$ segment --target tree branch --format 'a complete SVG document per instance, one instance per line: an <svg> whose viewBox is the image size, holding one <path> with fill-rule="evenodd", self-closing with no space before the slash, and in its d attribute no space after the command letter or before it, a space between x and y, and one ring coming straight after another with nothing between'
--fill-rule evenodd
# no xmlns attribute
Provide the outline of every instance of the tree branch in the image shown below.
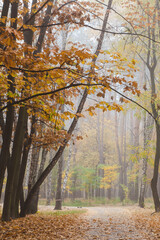
<svg viewBox="0 0 160 240"><path fill-rule="evenodd" d="M153 39L143 34L128 32L116 32L105 30L99 29L101 28L96 28L92 26L89 25L76 22L70 22L71 23L79 25L82 27L87 27L92 29L93 30L103 32L110 34L117 35L128 35L142 37L150 40L156 43L160 43L160 42L155 40L156 39ZM53 24L51 24L40 26L34 26L38 28L39 27L51 27L56 25L54 22ZM62 23L57 23L57 25L62 25L65 24L70 23L66 21L65 23L65 21Z"/></svg>
<svg viewBox="0 0 160 240"><path fill-rule="evenodd" d="M61 70L71 70L65 67L65 68L60 67L62 66L45 69L39 70L34 70L21 68L19 67L20 68L13 67L9 66L11 67L7 67L4 65L0 65L0 67L4 67L8 69L8 70L12 70L24 72L36 73L40 73L47 72L60 69Z"/></svg>
<svg viewBox="0 0 160 240"><path fill-rule="evenodd" d="M5 106L0 108L0 112L4 111L6 109L10 106L15 105L26 102L29 100L33 99L40 96L44 96L48 95L55 94L58 92L71 88L73 88L83 86L89 87L100 86L106 87L106 85L101 83L89 84L82 83L72 84L71 82L71 84L62 88L57 89L52 91L40 93L35 94L29 97L16 101L15 101L11 103L9 103ZM110 89L115 92L119 94L119 95L132 102L144 110L154 119L155 119L151 112L144 107L140 104L134 100L126 96L122 93L110 86L109 87Z"/></svg>
<svg viewBox="0 0 160 240"><path fill-rule="evenodd" d="M82 83L72 84L72 83L69 85L52 91L46 92L44 92L38 93L23 99L8 103L6 106L0 108L0 112L4 111L4 110L10 106L15 105L26 102L27 101L40 96L44 96L57 93L58 92L74 87L83 86L99 86L97 85L101 86L103 84L88 84Z"/></svg>
<svg viewBox="0 0 160 240"><path fill-rule="evenodd" d="M138 34L134 27L132 23L126 19L123 15L116 11L115 9L111 8L112 12L113 11L128 23L132 28L137 35L138 37ZM108 5L98 0L96 0L97 2L107 7ZM144 44L146 43L142 41L143 40L139 38Z"/></svg>
<svg viewBox="0 0 160 240"><path fill-rule="evenodd" d="M45 6L50 0L47 0L35 13L31 15L29 19L25 22L25 24L29 23L29 21L37 15ZM23 24L18 30L19 31L23 28Z"/></svg>

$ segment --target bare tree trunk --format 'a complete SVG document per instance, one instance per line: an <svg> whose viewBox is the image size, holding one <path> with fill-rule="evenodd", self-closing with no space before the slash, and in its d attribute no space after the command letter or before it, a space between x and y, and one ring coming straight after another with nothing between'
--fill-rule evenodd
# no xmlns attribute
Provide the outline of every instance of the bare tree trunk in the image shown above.
<svg viewBox="0 0 160 240"><path fill-rule="evenodd" d="M0 199L1 197L2 188L3 186L4 176L8 161L10 157L10 150L9 152L10 147L14 120L14 108L15 107L11 106L7 108L6 121L4 124L3 112L0 113L1 127L3 131L2 136L3 136L3 140L0 157ZM9 9L10 1L8 0L4 0L1 14L1 18L3 18L7 19ZM18 2L14 3L12 3L11 10L11 18L17 19L18 3ZM8 91L10 91L13 93L15 92L14 81L15 81L13 77L9 74L8 79L8 83L9 87ZM11 27L15 29L17 29L17 21L15 21L13 22L15 23L11 22ZM0 24L0 27L5 27L6 25L6 19L4 23L3 20ZM10 97L8 97L8 102L12 102L14 100ZM0 46L0 48L3 48L3 46ZM1 34L1 29L0 32Z"/></svg>
<svg viewBox="0 0 160 240"><path fill-rule="evenodd" d="M123 161L124 168L123 166L124 170L124 185L127 186L127 164L126 160L127 154L126 155L127 149L126 139L127 135L126 137L127 131L126 130L127 126L126 122L127 120L127 116L124 116L124 148L123 146L124 152L124 163Z"/></svg>
<svg viewBox="0 0 160 240"><path fill-rule="evenodd" d="M17 190L16 195L16 201L15 205L18 210L19 205L19 201L20 203L21 209L24 203L24 199L23 184L26 168L27 164L28 156L30 149L32 141L32 139L35 133L35 122L36 120L34 114L32 117L31 129L30 132L30 136L28 136L28 125L26 128L24 144L23 149L22 159L20 169L20 173L19 177Z"/></svg>
<svg viewBox="0 0 160 240"><path fill-rule="evenodd" d="M76 160L77 148L74 142L73 147L73 168L74 170L72 178L72 201L74 201L76 197L76 187L77 177L76 164Z"/></svg>
<svg viewBox="0 0 160 240"><path fill-rule="evenodd" d="M63 154L62 154L59 161L58 172L58 177L57 186L55 202L55 210L61 210L62 208L62 175L64 159ZM66 48L67 41L68 29L68 25L67 25L65 30L62 30L62 50L65 50ZM61 111L63 114L64 110L64 106L63 104Z"/></svg>
<svg viewBox="0 0 160 240"><path fill-rule="evenodd" d="M103 147L104 147L103 144L103 133L104 119L104 115L103 113L102 120L101 122L100 111L98 108L97 121L97 142L98 146L99 160L100 168L98 168L98 175L100 178L101 180L104 176L104 170L100 166L104 164L104 160ZM99 195L99 197L104 197L104 188L100 188L98 191Z"/></svg>
<svg viewBox="0 0 160 240"><path fill-rule="evenodd" d="M12 131L14 119L14 110L13 106L10 106L7 110L6 121L3 133L3 141L0 156L0 198L1 196L2 190L4 178L4 176L8 161L10 157L10 150L9 152L11 140L12 135Z"/></svg>
<svg viewBox="0 0 160 240"><path fill-rule="evenodd" d="M20 166L20 164L22 149L24 138L26 127L26 123L27 113L25 108L21 108L20 111L15 134L14 139L13 145L12 156L9 162L8 171L8 175L6 187L4 204L2 216L2 219L7 221L11 218L19 217L18 216L18 210L15 206L16 198L16 192L18 185Z"/></svg>
<svg viewBox="0 0 160 240"><path fill-rule="evenodd" d="M130 124L130 145L133 146L134 146L134 136L133 138L134 134L134 130L133 132L134 127L133 118L134 120L133 115L133 111L130 111L130 122L129 120ZM131 180L128 184L129 195L129 199L133 201L134 199L134 182L132 181ZM130 161L129 170L132 171L133 167L133 163L134 162ZM130 152L131 155L133 155L133 148Z"/></svg>
<svg viewBox="0 0 160 240"><path fill-rule="evenodd" d="M156 151L155 155L154 166L153 177L151 181L151 186L153 197L155 207L155 211L158 212L160 211L160 203L157 186L158 178L159 165L160 155L160 125L158 120L159 116L158 115L158 111L155 100L156 100L156 93L155 74L155 70L157 65L156 46L154 42L149 39L148 42L147 62L146 64L148 68L150 74L151 90L151 105L154 118L156 126ZM155 40L156 36L155 31L155 27L150 28L150 26L149 24L148 31L148 36ZM156 16L154 11L153 20L152 24L153 22L155 25ZM158 5L156 4L159 8L159 4ZM159 13L159 9L158 10L158 15ZM159 23L158 26L160 26Z"/></svg>
<svg viewBox="0 0 160 240"><path fill-rule="evenodd" d="M153 197L155 207L155 211L158 212L160 211L160 203L158 193L157 187L158 177L159 162L160 156L160 126L158 123L156 126L156 138L157 136L156 143L156 151L154 164L154 168L153 177L151 181L151 186Z"/></svg>
<svg viewBox="0 0 160 240"><path fill-rule="evenodd" d="M30 167L30 171L28 185L28 193L29 193L32 187L35 183L37 179L38 171L38 165L39 159L40 149L38 148L34 145L31 147L33 148L32 151L32 155ZM38 189L34 195L33 194L33 199L28 209L28 214L33 214L37 212L37 195L39 191Z"/></svg>
<svg viewBox="0 0 160 240"><path fill-rule="evenodd" d="M153 119L149 114L147 117L145 113L144 118L144 148L143 146L145 153L146 151L146 156L147 157L143 158L142 169L142 176L140 189L139 204L140 207L144 208L144 197L146 189L146 185L147 169L147 165L148 159L147 154L148 150L147 150L149 147L149 143L147 143L151 140L152 136L154 120Z"/></svg>
<svg viewBox="0 0 160 240"><path fill-rule="evenodd" d="M66 164L67 166L66 167L65 176L63 181L62 194L62 199L64 199L64 196L66 188L68 177L69 172L70 168L70 164L72 153L72 143L70 143L69 148L69 152L68 159Z"/></svg>
<svg viewBox="0 0 160 240"><path fill-rule="evenodd" d="M46 189L47 187L46 194L46 205L50 205L51 204L51 200L52 186L52 173L51 175L52 172L48 175L47 180L47 184Z"/></svg>
<svg viewBox="0 0 160 240"><path fill-rule="evenodd" d="M57 189L56 193L56 197L55 202L56 200L55 206L55 210L61 210L62 208L62 177L63 163L64 161L63 154L62 154L59 160L58 173Z"/></svg>
<svg viewBox="0 0 160 240"><path fill-rule="evenodd" d="M54 179L52 183L52 172L50 172L47 178L46 189L46 205L50 205L52 193L53 193L53 182L55 183L56 181L56 179ZM53 155L55 151L51 149L50 151L49 158L49 163L51 162L52 158ZM56 186L55 187L56 189Z"/></svg>
<svg viewBox="0 0 160 240"><path fill-rule="evenodd" d="M118 131L119 133L119 128L117 116L117 112L115 112L115 131L116 143L118 158L120 170L119 171L119 196L121 201L123 201L125 197L123 189L124 180L123 179L123 163L122 159L121 152L119 144L119 136Z"/></svg>
<svg viewBox="0 0 160 240"><path fill-rule="evenodd" d="M150 73L151 85L152 91L152 95L151 104L152 110L154 117L156 125L156 151L155 155L154 166L153 177L151 181L151 186L153 197L155 207L155 211L158 212L160 211L160 203L157 186L158 178L159 165L160 155L160 125L158 121L157 122L158 116L158 112L156 108L155 101L154 103L155 99L156 90L155 87L155 76L154 72L156 64L156 60L155 58L155 62L153 66L151 67L149 67Z"/></svg>
<svg viewBox="0 0 160 240"><path fill-rule="evenodd" d="M134 147L136 148L134 152L134 153L136 157L137 165L139 162L139 140L140 130L139 132L140 125L140 121L137 117L135 120L134 135ZM138 202L136 201L138 201L139 185L139 180L138 173L139 171L137 167L136 176L135 182L134 193L134 201Z"/></svg>

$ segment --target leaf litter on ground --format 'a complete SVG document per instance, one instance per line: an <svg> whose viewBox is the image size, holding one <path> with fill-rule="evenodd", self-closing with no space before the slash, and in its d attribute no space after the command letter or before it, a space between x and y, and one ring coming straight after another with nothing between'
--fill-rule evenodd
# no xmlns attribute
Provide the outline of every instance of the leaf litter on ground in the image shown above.
<svg viewBox="0 0 160 240"><path fill-rule="evenodd" d="M6 240L13 239L19 240L23 239L44 240L48 239L52 240L71 239L83 239L85 234L85 226L87 226L87 224L85 220L81 218L80 214L71 214L59 215L55 214L51 215L43 213L43 214L28 215L27 217L18 219L12 220L8 222L0 222L0 239Z"/></svg>
<svg viewBox="0 0 160 240"><path fill-rule="evenodd" d="M72 211L68 212L63 211L55 212L45 212L27 216L28 217L16 219L9 222L4 222L0 221L0 239L5 240L13 239L20 240L24 239L31 240L44 240L48 239L55 240L63 240L67 239L72 240L95 240L93 239L102 240L117 240L115 239L122 240L120 239L127 240L131 239L134 240L138 239L147 240L156 240L160 239L160 213L151 214L153 210L130 207L120 216L112 214L113 216L109 215L104 218L99 217L101 216L92 216L89 219L87 216L90 212L84 213L86 211ZM115 210L116 213L116 207Z"/></svg>

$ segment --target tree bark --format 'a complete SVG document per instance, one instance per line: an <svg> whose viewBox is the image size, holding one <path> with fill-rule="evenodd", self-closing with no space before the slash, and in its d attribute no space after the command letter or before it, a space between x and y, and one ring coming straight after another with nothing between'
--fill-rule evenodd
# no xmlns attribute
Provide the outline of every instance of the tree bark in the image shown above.
<svg viewBox="0 0 160 240"><path fill-rule="evenodd" d="M102 121L101 120L100 111L98 108L97 121L97 143L98 147L99 159L100 168L98 168L98 177L100 177L100 179L103 179L104 175L104 170L100 166L104 164L104 160L103 147L104 147L103 144L103 133L104 129L103 131L104 119L104 114L103 112ZM104 188L100 188L98 191L99 197L104 197Z"/></svg>
<svg viewBox="0 0 160 240"><path fill-rule="evenodd" d="M115 112L115 137L117 150L119 165L120 169L119 167L119 192L118 194L121 201L123 201L125 197L123 189L124 180L123 177L123 163L122 159L121 152L119 144L119 133L118 135L119 128L117 116L117 112Z"/></svg>
<svg viewBox="0 0 160 240"><path fill-rule="evenodd" d="M66 188L68 177L69 172L70 168L70 164L72 153L72 146L70 142L69 148L69 152L67 164L65 175L63 182L62 191L62 199L64 199L64 196Z"/></svg>
<svg viewBox="0 0 160 240"><path fill-rule="evenodd" d="M151 181L151 186L153 197L155 207L155 211L158 212L160 211L160 203L158 193L157 187L158 177L159 164L160 156L160 126L157 122L156 127L156 151L155 155L154 166L153 177Z"/></svg>
<svg viewBox="0 0 160 240"><path fill-rule="evenodd" d="M55 202L56 200L55 207L54 209L57 210L61 210L62 208L62 173L64 158L63 159L63 154L62 154L59 160L58 174L57 189L56 193L56 197Z"/></svg>
<svg viewBox="0 0 160 240"><path fill-rule="evenodd" d="M38 164L39 158L40 149L36 149L38 148L34 145L33 146L32 153L32 157L30 166L30 170L28 186L28 194L32 188L32 187L35 183L37 179ZM37 195L39 191L37 190L34 194L32 201L30 203L30 207L29 205L28 212L26 213L30 214L33 214L37 212Z"/></svg>
<svg viewBox="0 0 160 240"><path fill-rule="evenodd" d="M46 205L50 205L51 201L52 187L52 172L50 172L47 178L47 184L46 189L47 187L46 194Z"/></svg>
<svg viewBox="0 0 160 240"><path fill-rule="evenodd" d="M10 145L11 141L12 133L14 118L14 110L13 106L10 106L7 110L6 120L5 127L3 134L3 140L2 147L0 155L0 198L1 196L2 190L4 178L4 176L7 165L10 155Z"/></svg>
<svg viewBox="0 0 160 240"><path fill-rule="evenodd" d="M18 210L15 206L16 198L16 191L18 186L18 182L20 170L20 163L22 150L24 138L26 127L27 112L25 107L21 107L23 108L20 108L19 116L18 120L15 134L14 138L12 154L11 158L9 162L8 171L8 175L6 187L4 204L3 208L2 219L6 221L10 220L10 218L13 218L18 217Z"/></svg>
<svg viewBox="0 0 160 240"><path fill-rule="evenodd" d="M137 165L139 162L139 143L140 127L140 121L137 117L135 120L134 135L134 147L136 148L134 152L134 153L136 157ZM134 185L134 201L136 202L138 201L139 185L139 170L137 167L136 172L136 177Z"/></svg>
<svg viewBox="0 0 160 240"><path fill-rule="evenodd" d="M147 117L145 112L144 119L144 148L143 146L145 153L146 151L146 157L143 158L142 167L142 176L140 189L139 202L139 206L143 208L144 208L144 199L146 188L147 169L147 165L148 159L147 154L149 146L148 142L150 141L152 136L153 128L154 121L152 117L148 115Z"/></svg>
<svg viewBox="0 0 160 240"><path fill-rule="evenodd" d="M3 115L1 111L0 115L1 121L1 126L3 130L3 140L1 152L0 157L0 199L3 185L4 176L7 165L7 162L10 156L10 154L9 150L11 141L13 124L14 120L14 108L15 107L11 106L7 109L6 122L4 127ZM6 17L7 20L7 18L9 9L10 1L6 0L3 3L1 18ZM17 18L18 4L18 2L13 2L11 8L11 18ZM7 91L11 91L13 93L15 92L14 83L14 78L9 74L8 78L9 90ZM17 21L13 22L15 23L11 23L11 27L15 29L17 28ZM6 27L6 22L4 23L0 23L0 26ZM8 96L8 101L11 102L14 100ZM0 46L0 48L3 48L3 46Z"/></svg>
<svg viewBox="0 0 160 240"><path fill-rule="evenodd" d="M24 200L23 185L24 178L27 165L28 156L32 142L32 139L35 133L35 121L36 123L35 115L32 116L32 120L31 127L30 136L28 136L28 133L27 128L29 127L26 127L25 139L24 141L23 154L21 164L19 179L17 191L16 198L16 203L18 209L19 204L19 200L20 202L21 209L24 203Z"/></svg>
<svg viewBox="0 0 160 240"><path fill-rule="evenodd" d="M156 151L155 155L154 166L153 177L151 181L151 186L153 197L155 207L155 211L158 212L160 211L160 204L157 187L158 177L159 166L160 154L160 125L158 119L158 110L156 107L156 102L155 104L156 96L156 92L155 75L155 71L157 64L156 50L156 46L154 42L149 39L148 41L148 45L147 62L146 64L148 68L150 74L151 90L151 105L154 118L156 126ZM150 28L149 26L148 28L148 36L155 40L155 27ZM153 23L155 23L156 16L154 11L153 19Z"/></svg>

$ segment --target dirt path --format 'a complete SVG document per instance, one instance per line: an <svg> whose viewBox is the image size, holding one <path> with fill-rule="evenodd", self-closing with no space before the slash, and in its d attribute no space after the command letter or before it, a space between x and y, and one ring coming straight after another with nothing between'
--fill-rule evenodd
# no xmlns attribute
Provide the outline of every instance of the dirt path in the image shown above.
<svg viewBox="0 0 160 240"><path fill-rule="evenodd" d="M107 206L105 207L97 207L81 208L87 210L86 214L82 215L82 219L85 220L85 224L81 224L80 229L85 233L83 237L79 238L72 238L78 240L95 240L93 239L102 240L140 240L138 239L145 240L160 240L160 226L159 228L160 216L157 214L157 220L155 215L151 215L153 210L146 209L142 209L136 206L127 207L123 206ZM44 207L40 207L40 211L53 210L53 207ZM76 209L78 208L66 207L63 209L66 210ZM159 229L158 230L154 228L156 221Z"/></svg>
<svg viewBox="0 0 160 240"><path fill-rule="evenodd" d="M160 213L152 214L153 209L141 209L135 206L130 207L116 206L82 208L88 210L80 212L81 211L71 211L66 214L65 211L72 210L80 210L79 208L65 207L63 212L54 214L54 206L39 206L39 213L34 215L29 215L24 218L20 218L7 222L0 221L0 239L5 240L13 239L18 240L30 239L35 240L95 240L130 240L128 239L137 240L160 240Z"/></svg>
<svg viewBox="0 0 160 240"><path fill-rule="evenodd" d="M141 211L138 207L136 210L132 207L114 207L110 206L108 207L98 207L88 208L88 211L86 215L86 219L90 222L90 228L86 233L86 239L90 240L94 239L103 240L127 240L129 239L136 240L140 239L145 240L160 239L160 238L155 237L154 233L150 230L146 229L140 229L136 223L135 218L134 220L133 216L137 211Z"/></svg>

